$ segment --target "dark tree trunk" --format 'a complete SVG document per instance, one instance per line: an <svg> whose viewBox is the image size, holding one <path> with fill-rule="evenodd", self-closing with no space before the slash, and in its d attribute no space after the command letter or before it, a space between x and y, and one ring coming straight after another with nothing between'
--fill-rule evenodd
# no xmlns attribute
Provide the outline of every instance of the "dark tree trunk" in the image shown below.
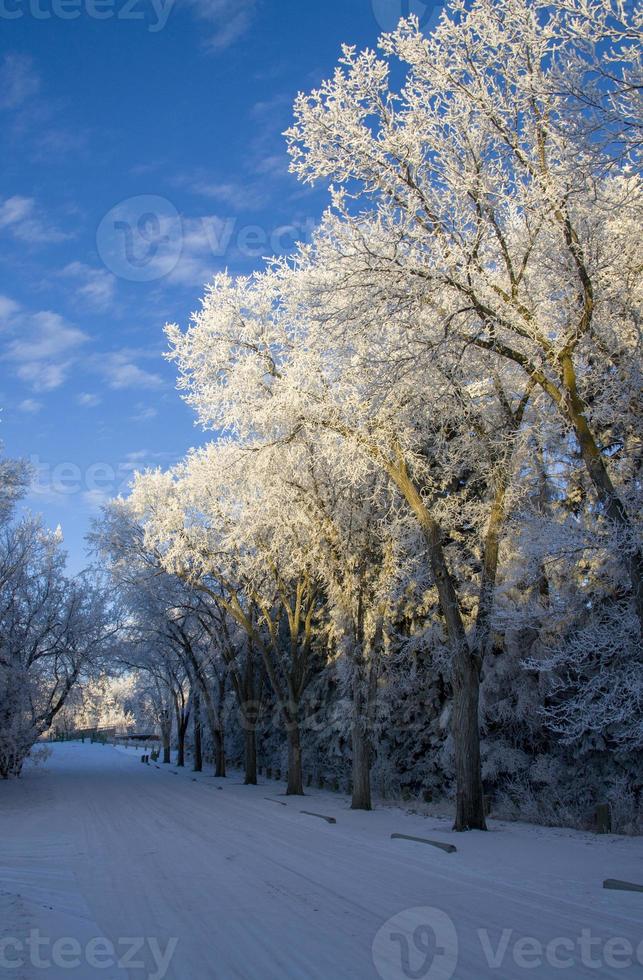
<svg viewBox="0 0 643 980"><path fill-rule="evenodd" d="M372 810L370 774L370 750L368 737L365 732L363 719L355 717L353 721L352 732L352 796L351 809Z"/></svg>
<svg viewBox="0 0 643 980"><path fill-rule="evenodd" d="M292 720L288 723L288 772L287 795L304 795L303 784L302 757L300 733L298 723Z"/></svg>
<svg viewBox="0 0 643 980"><path fill-rule="evenodd" d="M215 742L216 764L215 776L219 777L226 777L225 742L224 713L227 674L218 680L218 702L217 725L217 736Z"/></svg>
<svg viewBox="0 0 643 980"><path fill-rule="evenodd" d="M244 739L245 785L257 785L257 747L256 730L260 709L259 699L255 690L255 667L253 645L249 643L246 654L243 678L237 678L236 686L238 700L241 694L242 700L239 705L242 723L244 728Z"/></svg>
<svg viewBox="0 0 643 980"><path fill-rule="evenodd" d="M201 688L201 692L204 696L205 713L209 734L213 749L215 770L215 776L222 777L226 775L223 719L222 718L222 711L216 709L212 692L204 682Z"/></svg>
<svg viewBox="0 0 643 980"><path fill-rule="evenodd" d="M225 739L222 730L217 730L215 737L215 743L214 747L215 751L215 776L221 778L226 777Z"/></svg>
<svg viewBox="0 0 643 980"><path fill-rule="evenodd" d="M181 724L178 729L177 738L177 767L185 767L185 728L183 724Z"/></svg>
<svg viewBox="0 0 643 980"><path fill-rule="evenodd" d="M257 785L257 758L256 729L254 723L252 726L245 729L244 736L245 776L244 785Z"/></svg>
<svg viewBox="0 0 643 980"><path fill-rule="evenodd" d="M195 687L193 694L193 704L194 716L193 723L194 745L194 761L193 772L201 772L203 768L202 737L202 733L200 711L200 700L198 692Z"/></svg>
<svg viewBox="0 0 643 980"><path fill-rule="evenodd" d="M371 736L374 718L377 690L377 650L370 651L372 658L366 673L366 664L362 662L362 649L360 648L357 661L354 667L353 697L352 748L352 809L371 810L372 804L370 772L372 763L372 751ZM381 639L381 630L378 629L378 643Z"/></svg>
<svg viewBox="0 0 643 980"><path fill-rule="evenodd" d="M185 748L186 736L188 728L190 712L189 702L186 707L185 702L180 703L178 696L175 695L175 708L177 739L177 767L185 767Z"/></svg>
<svg viewBox="0 0 643 980"><path fill-rule="evenodd" d="M456 816L454 828L457 832L475 829L486 830L481 772L479 726L479 676L477 664L465 647L456 657L453 673L453 711L452 728L454 743L457 795Z"/></svg>

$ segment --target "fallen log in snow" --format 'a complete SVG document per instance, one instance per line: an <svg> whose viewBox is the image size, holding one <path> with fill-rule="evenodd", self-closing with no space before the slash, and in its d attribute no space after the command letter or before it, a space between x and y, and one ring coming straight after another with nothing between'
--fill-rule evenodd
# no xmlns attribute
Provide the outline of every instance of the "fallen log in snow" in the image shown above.
<svg viewBox="0 0 643 980"><path fill-rule="evenodd" d="M393 833L391 835L391 839L401 839L428 844L429 845L443 850L448 853L453 853L457 851L457 849L454 845L423 838L403 834Z"/></svg>

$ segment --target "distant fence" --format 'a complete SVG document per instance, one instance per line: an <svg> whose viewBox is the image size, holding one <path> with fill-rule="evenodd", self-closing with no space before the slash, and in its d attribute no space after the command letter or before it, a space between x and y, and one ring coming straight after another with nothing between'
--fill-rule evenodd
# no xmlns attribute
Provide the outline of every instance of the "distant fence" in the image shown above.
<svg viewBox="0 0 643 980"><path fill-rule="evenodd" d="M144 734L134 733L136 734L118 735L115 736L115 741L120 744L140 744L154 742L160 742L160 736L152 733Z"/></svg>
<svg viewBox="0 0 643 980"><path fill-rule="evenodd" d="M159 736L152 733L129 733L123 732L116 727L97 727L93 728L79 729L65 731L58 731L49 736L49 741L86 741L103 743L116 742L120 744L139 744L160 741Z"/></svg>

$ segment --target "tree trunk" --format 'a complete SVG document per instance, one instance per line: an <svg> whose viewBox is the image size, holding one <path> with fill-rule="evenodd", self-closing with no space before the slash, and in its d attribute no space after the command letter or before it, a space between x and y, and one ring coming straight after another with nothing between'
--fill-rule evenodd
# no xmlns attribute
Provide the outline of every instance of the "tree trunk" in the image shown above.
<svg viewBox="0 0 643 980"><path fill-rule="evenodd" d="M216 753L216 768L215 775L222 778L226 776L225 741L224 715L225 695L227 676L225 673L218 681L218 710L217 715L218 721L217 730Z"/></svg>
<svg viewBox="0 0 643 980"><path fill-rule="evenodd" d="M189 701L187 706L181 697L181 701L176 693L174 697L177 737L177 767L185 767L185 745L190 713Z"/></svg>
<svg viewBox="0 0 643 980"><path fill-rule="evenodd" d="M193 772L201 772L203 768L202 737L202 733L200 711L200 700L198 692L195 687L193 694L194 704L193 703L194 716L193 724L194 742L194 761Z"/></svg>
<svg viewBox="0 0 643 980"><path fill-rule="evenodd" d="M244 731L245 749L245 774L244 785L257 785L257 757L256 734L256 729L254 724L250 727L246 727ZM249 726L250 722L245 722Z"/></svg>
<svg viewBox="0 0 643 980"><path fill-rule="evenodd" d="M185 743L186 729L183 720L178 727L177 738L177 767L185 767Z"/></svg>
<svg viewBox="0 0 643 980"><path fill-rule="evenodd" d="M457 802L454 829L459 832L474 829L486 830L481 772L479 726L479 676L477 663L466 648L462 648L456 657L453 673L453 707L452 730L454 742Z"/></svg>
<svg viewBox="0 0 643 980"><path fill-rule="evenodd" d="M170 737L168 733L164 732L163 735L163 764L171 764L171 752Z"/></svg>
<svg viewBox="0 0 643 980"><path fill-rule="evenodd" d="M217 729L215 733L214 745L215 759L215 776L221 778L226 777L225 741L224 735L221 729Z"/></svg>
<svg viewBox="0 0 643 980"><path fill-rule="evenodd" d="M242 695L239 705L242 722L244 727L245 747L245 785L257 785L257 749L256 730L260 707L255 689L255 662L253 646L249 639L245 661L243 679L237 677L237 696Z"/></svg>
<svg viewBox="0 0 643 980"><path fill-rule="evenodd" d="M587 471L608 519L617 527L625 531L626 541L622 544L635 607L639 622L643 624L643 555L637 537L637 532L616 489L613 484L605 465L603 457L589 426L585 413L586 407L578 391L575 370L570 355L561 361L561 372L566 395L564 405L569 420L573 427Z"/></svg>
<svg viewBox="0 0 643 980"><path fill-rule="evenodd" d="M351 808L371 811L372 807L370 777L370 749L368 737L364 730L364 719L354 716L352 730L352 797Z"/></svg>
<svg viewBox="0 0 643 980"><path fill-rule="evenodd" d="M352 809L371 810L372 805L370 773L372 762L372 753L371 736L373 726L377 692L378 659L377 648L381 640L381 624L377 631L374 647L371 651L371 657L366 677L365 672L366 664L358 661L354 665L353 697L352 748ZM361 647L357 657L364 656Z"/></svg>
<svg viewBox="0 0 643 980"><path fill-rule="evenodd" d="M288 772L287 795L304 795L303 786L302 757L300 733L298 723L292 719L288 725Z"/></svg>
<svg viewBox="0 0 643 980"><path fill-rule="evenodd" d="M486 830L480 759L479 713L479 670L476 659L470 652L455 587L441 542L442 533L439 525L431 515L405 467L402 465L391 473L420 523L428 546L432 572L439 598L440 607L445 620L451 653L454 695L453 716L453 733L456 762L456 781L457 803L454 829L460 831L471 829Z"/></svg>
<svg viewBox="0 0 643 980"><path fill-rule="evenodd" d="M213 749L215 768L215 776L220 777L225 777L226 773L225 758L224 735L223 723L221 713L216 708L212 694L205 682L201 687L201 692L204 696L205 712L209 733Z"/></svg>

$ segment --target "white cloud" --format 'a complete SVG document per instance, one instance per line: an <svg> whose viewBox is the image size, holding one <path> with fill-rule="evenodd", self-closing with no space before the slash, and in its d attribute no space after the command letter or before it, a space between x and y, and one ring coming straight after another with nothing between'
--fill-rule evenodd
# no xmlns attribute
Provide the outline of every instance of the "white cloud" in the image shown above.
<svg viewBox="0 0 643 980"><path fill-rule="evenodd" d="M194 16L210 25L211 31L206 40L206 46L211 50L217 52L224 50L229 47L245 34L251 25L257 5L257 0L188 0Z"/></svg>
<svg viewBox="0 0 643 980"><path fill-rule="evenodd" d="M96 489L91 489L83 492L81 496L84 503L92 512L99 512L101 509L109 500L114 495L111 491Z"/></svg>
<svg viewBox="0 0 643 980"><path fill-rule="evenodd" d="M175 454L163 451L153 451L146 449L128 452L120 465L121 470L131 473L135 471L141 471L149 467L157 466L175 461L177 457Z"/></svg>
<svg viewBox="0 0 643 980"><path fill-rule="evenodd" d="M213 182L207 179L198 177L191 181L182 179L181 183L189 187L193 193L211 199L228 206L235 212L252 211L265 206L268 199L265 186L259 183L226 181L222 182Z"/></svg>
<svg viewBox="0 0 643 980"><path fill-rule="evenodd" d="M11 321L11 331L12 337L4 347L0 359L16 365L16 374L38 391L52 390L60 386L65 380L81 346L88 341L89 337L58 314L51 311L42 311L34 314L20 314Z"/></svg>
<svg viewBox="0 0 643 980"><path fill-rule="evenodd" d="M0 207L0 227L4 227L17 224L32 213L34 206L34 199L16 195L5 200Z"/></svg>
<svg viewBox="0 0 643 980"><path fill-rule="evenodd" d="M63 276L73 279L79 284L76 289L76 295L88 306L95 310L100 311L107 309L113 301L116 283L115 277L105 269L95 268L78 261L74 261L66 266L62 271Z"/></svg>
<svg viewBox="0 0 643 980"><path fill-rule="evenodd" d="M20 308L19 304L7 296L0 295L0 328L6 326L8 321L17 313Z"/></svg>
<svg viewBox="0 0 643 980"><path fill-rule="evenodd" d="M0 205L0 229L5 229L15 238L26 243L33 244L54 243L66 240L69 236L44 221L37 211L35 202L33 198L15 195L4 200Z"/></svg>
<svg viewBox="0 0 643 980"><path fill-rule="evenodd" d="M151 406L146 406L140 403L136 405L136 414L130 417L133 422L147 422L157 417L158 413L157 409Z"/></svg>
<svg viewBox="0 0 643 980"><path fill-rule="evenodd" d="M40 85L40 80L34 68L33 61L29 56L15 52L6 53L0 66L0 109L17 109L38 92Z"/></svg>
<svg viewBox="0 0 643 980"><path fill-rule="evenodd" d="M223 256L226 252L237 224L236 219L223 220L215 216L192 218L182 217L181 222L181 236L180 253L177 258L173 243L173 235L168 233L166 245L160 245L148 264L148 270L157 274L151 277L172 285L193 286L201 287L212 278L217 264L217 259Z"/></svg>
<svg viewBox="0 0 643 980"><path fill-rule="evenodd" d="M97 395L92 393L84 392L77 395L77 403L82 407L88 407L90 408L98 406L101 402L101 398Z"/></svg>
<svg viewBox="0 0 643 980"><path fill-rule="evenodd" d="M40 412L44 406L42 403L34 399L28 398L19 403L18 408L21 412L28 414L36 414Z"/></svg>
<svg viewBox="0 0 643 980"><path fill-rule="evenodd" d="M145 370L136 364L130 351L125 350L102 355L95 360L96 369L107 381L110 388L117 389L133 388L138 389L153 389L162 386L163 380L159 375Z"/></svg>

